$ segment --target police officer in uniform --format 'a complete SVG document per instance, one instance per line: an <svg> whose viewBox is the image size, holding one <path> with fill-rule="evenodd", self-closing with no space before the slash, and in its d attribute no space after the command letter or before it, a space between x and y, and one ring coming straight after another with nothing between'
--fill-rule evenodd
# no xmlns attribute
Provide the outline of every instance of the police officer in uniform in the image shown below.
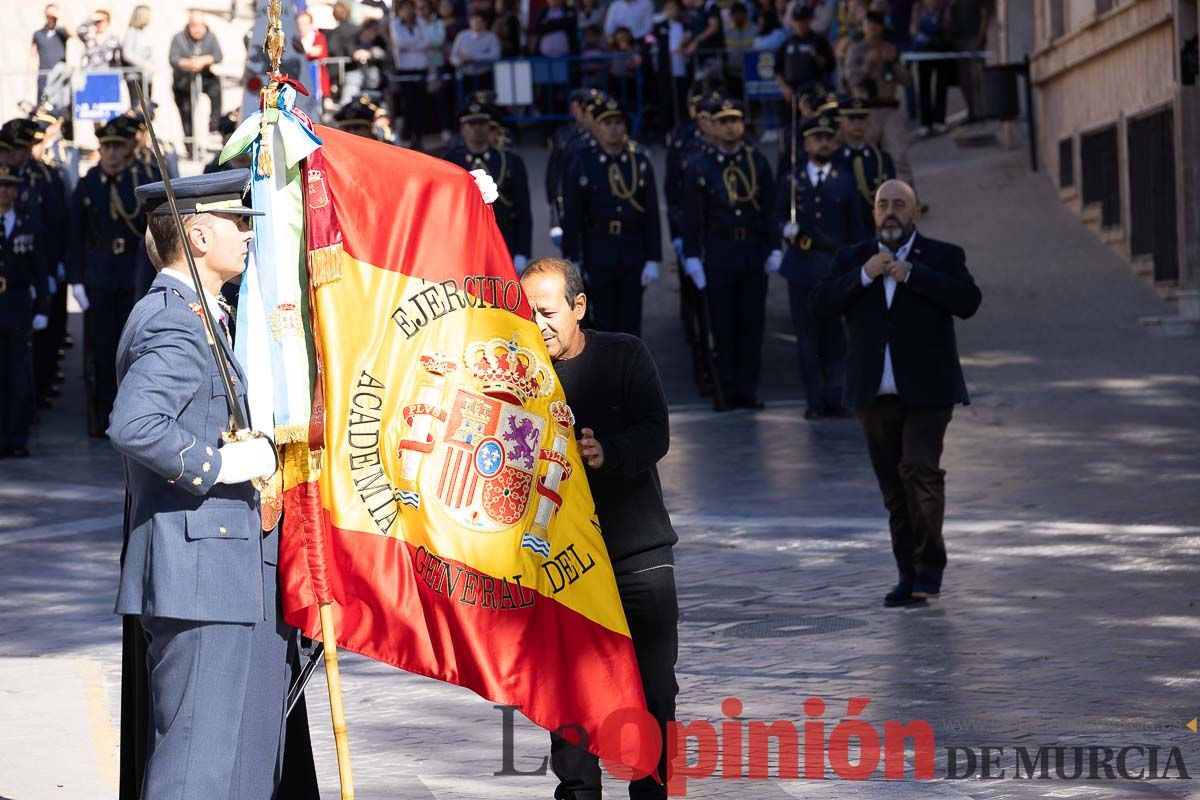
<svg viewBox="0 0 1200 800"><path fill-rule="evenodd" d="M870 108L863 98L844 97L839 99L837 113L842 143L833 156L835 164L853 177L859 198L864 229L869 231L874 227L873 210L875 193L883 183L896 177L896 170L891 156L880 147L867 141Z"/></svg>
<svg viewBox="0 0 1200 800"><path fill-rule="evenodd" d="M643 288L659 278L661 257L661 227L658 210L657 187L649 152L628 137L628 120L615 99L608 98L602 109L592 111L597 130L597 144L576 158L563 181L563 247L565 258L583 266L588 276L593 325L596 329L640 336Z"/></svg>
<svg viewBox="0 0 1200 800"><path fill-rule="evenodd" d="M0 164L0 458L29 456L28 443L34 411L33 370L31 347L31 331L44 331L47 326L48 301L37 290L45 284L44 264L37 256L35 245L36 228L34 222L16 205L21 179L11 167Z"/></svg>
<svg viewBox="0 0 1200 800"><path fill-rule="evenodd" d="M787 280L791 315L797 341L800 371L807 403L804 417L811 420L823 416L847 416L843 401L845 349L845 338L840 319L815 318L809 308L813 286L828 276L833 256L839 248L857 243L870 236L861 219L857 189L851 176L832 163L836 130L832 118L823 115L807 120L803 130L805 158L787 178L779 182L774 214L787 250L772 254L771 269L776 269ZM789 218L793 200L797 217Z"/></svg>
<svg viewBox="0 0 1200 800"><path fill-rule="evenodd" d="M85 382L88 392L88 427L90 436L103 438L117 388L114 366L120 332L136 300L135 286L140 248L145 229L146 217L142 202L135 194L135 188L144 175L134 164L131 155L137 124L127 117L118 117L104 124L97 132L100 149L100 164L81 179L72 198L69 215L67 245L67 270L74 297L85 314Z"/></svg>
<svg viewBox="0 0 1200 800"><path fill-rule="evenodd" d="M375 131L375 115L379 107L365 94L341 106L333 115L334 127L349 133L367 138L379 139Z"/></svg>
<svg viewBox="0 0 1200 800"><path fill-rule="evenodd" d="M584 122L586 118L586 106L590 97L590 89L574 89L569 96L569 112L572 117L571 121L557 128L548 143L548 156L544 179L546 195L550 204L550 234L552 243L557 247L561 247L561 208L556 199L560 197L565 152L572 141L581 137L587 132Z"/></svg>
<svg viewBox="0 0 1200 800"><path fill-rule="evenodd" d="M245 410L245 375L236 361L224 322L207 331L201 318L203 302L217 321L223 315L216 299L222 284L242 273L252 232L248 216L258 213L243 205L251 174L245 170L180 179L175 185L180 212L189 217L182 243L166 208L163 184L141 186L137 199L154 212L150 228L162 267L149 293L136 304L121 335L116 361L119 385L108 432L115 449L124 456L128 501L128 526L115 612L138 617L147 643L151 736L141 796L145 798L273 798L281 772L289 628L278 619L277 576L278 533L261 531L260 500L250 480L270 476L277 466L274 446L265 436L227 442L231 399ZM201 286L196 286L185 262L184 246L193 254ZM226 388L215 359L225 360L233 382ZM204 211L208 203L221 210Z"/></svg>
<svg viewBox="0 0 1200 800"><path fill-rule="evenodd" d="M150 114L149 123L140 110L130 110L127 114L133 121L136 127L135 141L132 156L144 178L144 182L152 182L160 179L159 169L150 141L149 124L153 125L157 104L147 98ZM170 142L160 142L169 177L175 179L179 177L178 156Z"/></svg>
<svg viewBox="0 0 1200 800"><path fill-rule="evenodd" d="M443 158L469 171L484 170L496 184L500 196L493 205L497 222L518 273L524 270L531 250L532 224L528 176L524 162L516 153L493 144L495 134L492 123L499 121L499 113L495 106L479 102L480 98L472 98L459 112L461 143L452 146L443 153Z"/></svg>
<svg viewBox="0 0 1200 800"><path fill-rule="evenodd" d="M40 278L36 288L44 309L48 312L54 308L58 293L66 288L59 286L60 276L55 269L63 260L63 231L66 221L66 196L60 172L32 156L33 149L43 137L43 129L38 122L30 118L18 118L6 122L0 129L0 162L8 166L21 182L16 206L34 227ZM48 408L51 398L59 394L55 384L59 384L58 356L61 339L60 331L47 325L33 333L33 368L35 403Z"/></svg>
<svg viewBox="0 0 1200 800"><path fill-rule="evenodd" d="M725 99L712 116L716 145L687 170L685 183L684 232L685 272L700 291L711 285L709 293L712 325L717 351L717 369L722 391L713 404L721 412L735 407L762 408L758 395L767 285L766 269L774 227L772 207L776 195L769 161L754 147L744 142L744 114L739 101Z"/></svg>

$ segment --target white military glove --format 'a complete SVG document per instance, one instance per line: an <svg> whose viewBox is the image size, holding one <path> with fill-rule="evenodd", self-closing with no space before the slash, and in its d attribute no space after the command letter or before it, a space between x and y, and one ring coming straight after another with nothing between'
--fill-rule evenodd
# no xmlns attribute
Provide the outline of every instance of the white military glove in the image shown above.
<svg viewBox="0 0 1200 800"><path fill-rule="evenodd" d="M560 226L555 226L549 229L549 237L553 246L560 248L562 247L563 230Z"/></svg>
<svg viewBox="0 0 1200 800"><path fill-rule="evenodd" d="M486 204L492 204L498 197L498 189L496 184L484 169L473 170L469 173L474 179L477 186Z"/></svg>
<svg viewBox="0 0 1200 800"><path fill-rule="evenodd" d="M65 284L66 280L66 273L65 266L61 261L56 265L55 272L58 281Z"/></svg>
<svg viewBox="0 0 1200 800"><path fill-rule="evenodd" d="M36 302L38 294L36 287L31 285L29 288L29 293L31 301Z"/></svg>
<svg viewBox="0 0 1200 800"><path fill-rule="evenodd" d="M770 254L764 265L764 269L768 274L778 272L781 268L783 257L782 251L778 250L773 250Z"/></svg>
<svg viewBox="0 0 1200 800"><path fill-rule="evenodd" d="M258 437L250 439L226 443L218 449L223 459L216 481L217 483L232 484L242 483L253 479L270 477L276 471L277 463L275 447L271 440L265 437Z"/></svg>
<svg viewBox="0 0 1200 800"><path fill-rule="evenodd" d="M707 284L704 270L700 259L694 258L687 258L684 263L684 270L691 279L698 289L703 290Z"/></svg>
<svg viewBox="0 0 1200 800"><path fill-rule="evenodd" d="M69 284L70 291L81 311L87 311L90 305L84 286L81 284Z"/></svg>
<svg viewBox="0 0 1200 800"><path fill-rule="evenodd" d="M528 258L523 255L513 255L513 261L514 267L519 276L524 271L528 264Z"/></svg>
<svg viewBox="0 0 1200 800"><path fill-rule="evenodd" d="M641 285L645 287L659 279L660 275L659 263L655 261L647 261L645 264L641 274Z"/></svg>
<svg viewBox="0 0 1200 800"><path fill-rule="evenodd" d="M678 261L681 262L684 260L684 245L682 237L677 237L672 240L672 245L677 257Z"/></svg>
<svg viewBox="0 0 1200 800"><path fill-rule="evenodd" d="M56 294L58 290L58 284L54 276L50 275L51 276L47 276L47 283L49 294L52 296Z"/></svg>
<svg viewBox="0 0 1200 800"><path fill-rule="evenodd" d="M795 222L790 222L785 224L782 230L783 237L786 241L791 242L799 232L799 227Z"/></svg>
<svg viewBox="0 0 1200 800"><path fill-rule="evenodd" d="M46 329L48 325L48 317L43 314L36 314L32 320L32 329L35 331L41 331Z"/></svg>

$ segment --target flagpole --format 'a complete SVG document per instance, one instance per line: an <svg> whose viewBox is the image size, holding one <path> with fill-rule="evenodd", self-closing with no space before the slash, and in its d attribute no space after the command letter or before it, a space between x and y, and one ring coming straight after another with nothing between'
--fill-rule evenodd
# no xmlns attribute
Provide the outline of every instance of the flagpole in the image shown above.
<svg viewBox="0 0 1200 800"><path fill-rule="evenodd" d="M319 604L319 609L323 640L326 675L341 787L341 800L354 800L354 793L348 737L345 720L338 662L336 634L333 617L332 604Z"/></svg>
<svg viewBox="0 0 1200 800"><path fill-rule="evenodd" d="M345 719L337 651L337 638L331 603L321 603L319 609L331 717L339 772L341 800L354 800L355 795L352 776L349 743ZM282 8L280 0L269 0L267 7L268 23L264 36L264 50L270 62L270 70L262 96L267 100L280 90L280 65L285 43L282 22ZM270 133L267 111L270 103L262 102L262 132L256 164L256 172L263 177L271 177Z"/></svg>

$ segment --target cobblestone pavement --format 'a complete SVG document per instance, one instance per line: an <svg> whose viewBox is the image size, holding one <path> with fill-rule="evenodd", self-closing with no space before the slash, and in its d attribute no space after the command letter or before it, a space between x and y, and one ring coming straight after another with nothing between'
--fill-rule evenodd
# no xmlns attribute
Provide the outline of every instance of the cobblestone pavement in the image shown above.
<svg viewBox="0 0 1200 800"><path fill-rule="evenodd" d="M770 780L692 779L686 789L693 798L1120 798L1200 796L1176 765L1168 781L1013 780L1017 747L1062 746L1071 772L1075 747L1159 747L1160 774L1174 746L1188 771L1200 770L1200 737L1183 726L1200 712L1199 587L1200 349L1195 341L1155 338L1138 325L1138 316L1167 313L1163 303L1061 207L1046 179L1029 174L1022 153L957 149L945 138L916 147L919 188L934 210L922 229L964 245L985 299L978 317L958 327L974 404L956 412L947 440L949 568L942 600L925 608L885 610L879 601L894 579L883 513L857 424L851 421L803 422L784 286L772 282L764 411L714 415L691 389L676 317L677 287L673 274L649 293L647 333L672 402L673 447L661 468L667 501L680 534L677 574L682 612L679 717L729 724L720 706L727 697L741 700L743 720L806 722L805 699L822 698L827 736L846 715L849 697L871 699L859 717L881 732L886 721L928 720L937 735L935 782L908 781L883 781L881 766L869 781L779 780L774 756ZM0 796L23 800L113 795L120 626L111 613L119 548L121 466L107 445L85 441L78 381L41 428L34 460L0 465ZM420 678L346 654L342 671L359 798L550 798L554 783L549 776L494 776L504 768L502 713L467 690ZM947 780L947 748L1003 747L1004 780ZM336 797L337 778L320 676L308 691L318 765L326 797ZM547 735L519 717L513 729L512 767L527 773L543 764ZM78 352L72 350L68 371L77 374Z"/></svg>

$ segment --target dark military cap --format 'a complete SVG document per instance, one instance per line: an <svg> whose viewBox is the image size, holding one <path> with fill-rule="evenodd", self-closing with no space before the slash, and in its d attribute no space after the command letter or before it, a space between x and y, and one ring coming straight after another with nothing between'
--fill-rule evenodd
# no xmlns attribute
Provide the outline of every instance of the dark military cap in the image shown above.
<svg viewBox="0 0 1200 800"><path fill-rule="evenodd" d="M180 214L217 213L245 216L260 216L266 213L248 207L245 200L251 181L251 172L247 169L241 168L180 178L171 181ZM161 181L138 186L135 190L136 196L149 208L152 215L167 215L171 213L168 205L165 184Z"/></svg>
<svg viewBox="0 0 1200 800"><path fill-rule="evenodd" d="M602 105L595 107L592 112L593 119L598 123L604 120L615 116L624 119L625 115L616 99L608 97Z"/></svg>
<svg viewBox="0 0 1200 800"><path fill-rule="evenodd" d="M802 132L805 137L814 134L824 133L831 136L835 135L835 129L834 124L831 118L823 114L807 119L802 126Z"/></svg>
<svg viewBox="0 0 1200 800"><path fill-rule="evenodd" d="M839 116L843 116L864 117L870 115L870 109L867 103L863 98L846 96L839 99L837 106L837 112Z"/></svg>
<svg viewBox="0 0 1200 800"><path fill-rule="evenodd" d="M460 110L458 116L458 123L463 124L478 122L492 122L495 116L494 109L489 105L472 99L465 104Z"/></svg>
<svg viewBox="0 0 1200 800"><path fill-rule="evenodd" d="M698 103L698 115L704 115L711 116L717 112L721 107L725 98L719 92L714 90L707 93Z"/></svg>
<svg viewBox="0 0 1200 800"><path fill-rule="evenodd" d="M224 115L219 119L216 127L218 134L224 138L233 134L237 128L239 123L238 112L234 111Z"/></svg>
<svg viewBox="0 0 1200 800"><path fill-rule="evenodd" d="M697 84L691 88L687 97L687 105L691 107L697 107L707 94L707 89L704 85Z"/></svg>
<svg viewBox="0 0 1200 800"><path fill-rule="evenodd" d="M136 128L140 131L145 131L148 127L147 119L140 108L130 109L125 115L136 124ZM149 99L147 102L149 109L151 121L156 113L157 103Z"/></svg>
<svg viewBox="0 0 1200 800"><path fill-rule="evenodd" d="M592 95L585 107L587 113L594 119L607 105L611 98L607 94L602 91L596 90Z"/></svg>
<svg viewBox="0 0 1200 800"><path fill-rule="evenodd" d="M591 96L591 90L584 88L578 88L573 90L572 90L569 96L569 102L573 104L586 105Z"/></svg>
<svg viewBox="0 0 1200 800"><path fill-rule="evenodd" d="M0 127L0 152L6 152L10 151L15 147L15 143L12 131L5 130Z"/></svg>
<svg viewBox="0 0 1200 800"><path fill-rule="evenodd" d="M334 117L335 126L340 129L362 126L373 126L378 106L372 102L368 95L364 95L344 105L335 112Z"/></svg>
<svg viewBox="0 0 1200 800"><path fill-rule="evenodd" d="M2 127L8 134L10 145L18 147L30 147L43 138L44 133L40 125L31 118L15 118L5 123Z"/></svg>
<svg viewBox="0 0 1200 800"><path fill-rule="evenodd" d="M495 92L490 90L478 90L470 94L468 101L475 102L487 106L493 106L497 104L497 96Z"/></svg>
<svg viewBox="0 0 1200 800"><path fill-rule="evenodd" d="M744 117L744 113L742 105L738 100L730 98L725 98L720 103L711 113L713 120L732 117L740 119Z"/></svg>
<svg viewBox="0 0 1200 800"><path fill-rule="evenodd" d="M137 133L138 123L129 117L120 116L112 119L97 128L96 133L97 140L101 144L114 142L119 143L126 143L132 141Z"/></svg>
<svg viewBox="0 0 1200 800"><path fill-rule="evenodd" d="M6 165L0 165L0 184L9 184L16 185L22 183L20 175L10 167Z"/></svg>

